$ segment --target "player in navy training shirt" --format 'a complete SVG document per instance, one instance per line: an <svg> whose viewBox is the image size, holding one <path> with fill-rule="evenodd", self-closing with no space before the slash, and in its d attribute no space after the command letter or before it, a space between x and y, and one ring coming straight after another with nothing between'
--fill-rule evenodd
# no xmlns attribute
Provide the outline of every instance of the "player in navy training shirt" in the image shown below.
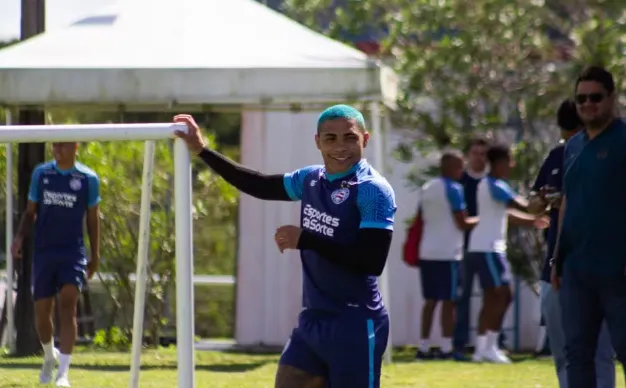
<svg viewBox="0 0 626 388"><path fill-rule="evenodd" d="M276 377L276 388L324 387L379 388L382 356L386 348L389 328L388 316L379 291L376 277L383 272L391 241L396 207L393 190L387 181L363 159L363 151L369 139L362 114L354 108L344 105L327 108L319 117L315 140L325 165L310 166L285 174L265 175L238 165L206 147L197 124L190 115L177 115L173 121L187 124L189 132L177 132L178 136L185 140L191 151L199 155L214 171L243 192L264 200L302 201L301 226L287 225L279 228L274 235L279 250L298 249L301 253L303 280L303 310L281 357Z"/></svg>
<svg viewBox="0 0 626 388"><path fill-rule="evenodd" d="M51 383L57 362L59 366L55 385L63 387L69 387L68 373L71 356L77 335L76 318L76 306L80 292L86 281L97 271L99 263L99 228L98 205L100 201L99 180L95 172L76 161L77 143L73 142L53 143L54 161L38 165L32 174L27 207L12 246L12 256L17 259L21 258L23 240L34 224L33 274L34 278L33 296L35 301L36 327L44 352L44 362L40 376L40 383ZM58 296L60 325L60 354L53 344L53 316L55 296ZM87 256L83 235L83 226L86 217L91 250L90 261Z"/></svg>

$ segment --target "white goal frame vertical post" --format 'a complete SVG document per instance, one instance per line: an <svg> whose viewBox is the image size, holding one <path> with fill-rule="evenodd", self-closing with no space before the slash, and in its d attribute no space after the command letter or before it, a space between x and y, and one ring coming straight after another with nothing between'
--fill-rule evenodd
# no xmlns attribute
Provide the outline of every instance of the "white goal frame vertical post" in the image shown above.
<svg viewBox="0 0 626 388"><path fill-rule="evenodd" d="M195 388L194 325L192 224L191 211L191 173L190 154L182 139L176 139L174 150L176 233L176 266L177 332L178 387ZM77 141L139 141L172 139L175 130L187 131L185 124L162 123L160 124L102 124L80 125L21 125L0 127L0 143L23 143ZM138 276L136 287L146 287L138 284L142 280Z"/></svg>
<svg viewBox="0 0 626 388"><path fill-rule="evenodd" d="M139 377L143 336L146 292L147 276L147 270L149 254L150 232L151 200L154 167L155 145L155 141L151 140L145 142L141 196L139 228L139 234L136 275L132 339L130 388L135 388L139 387Z"/></svg>
<svg viewBox="0 0 626 388"><path fill-rule="evenodd" d="M14 218L13 183L13 159L12 144L8 143L6 147L6 204L5 209L6 213L5 226L6 234L5 249L6 271L7 275L6 290L6 306L7 310L6 314L7 318L5 333L4 337L6 338L9 353L13 354L15 350L15 330L13 288L14 290L14 266L11 248L13 237ZM5 116L6 126L12 125L12 113L10 109L5 109Z"/></svg>
<svg viewBox="0 0 626 388"><path fill-rule="evenodd" d="M375 101L376 102L371 102L369 107L371 124L373 135L371 142L373 143L375 164L376 169L382 174L384 174L385 165L384 160L384 135L381 120L381 116L379 103ZM380 285L383 301L390 317L391 318L390 305L390 295L388 277L389 264L387 263L380 277ZM389 331L387 343L387 347L384 354L384 362L389 365L392 361L392 340L391 319L390 319Z"/></svg>

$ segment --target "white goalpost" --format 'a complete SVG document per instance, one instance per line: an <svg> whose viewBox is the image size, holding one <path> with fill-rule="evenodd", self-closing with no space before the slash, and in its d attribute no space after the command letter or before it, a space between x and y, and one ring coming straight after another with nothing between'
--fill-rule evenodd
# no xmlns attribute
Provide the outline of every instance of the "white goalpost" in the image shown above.
<svg viewBox="0 0 626 388"><path fill-rule="evenodd" d="M8 340L11 348L13 341L14 318L13 313L13 268L10 247L12 241L13 213L12 192L12 162L11 143L18 143L76 141L146 141L145 146L137 266L134 313L130 387L135 388L139 386L139 377L143 327L149 240L150 207L155 148L155 141L174 138L174 130L188 130L184 124L103 124L81 125L11 125L8 117L6 126L0 128L0 143L7 143L7 239L7 297L9 333ZM176 139L174 149L175 218L176 264L176 310L177 320L176 329L177 343L178 387L195 388L194 325L193 252L191 206L191 175L190 154L184 142L180 139Z"/></svg>

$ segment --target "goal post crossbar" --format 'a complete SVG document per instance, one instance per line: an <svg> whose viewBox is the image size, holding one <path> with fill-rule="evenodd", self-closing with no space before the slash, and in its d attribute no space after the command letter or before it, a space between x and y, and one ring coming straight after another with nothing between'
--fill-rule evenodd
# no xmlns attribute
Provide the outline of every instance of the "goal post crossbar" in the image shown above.
<svg viewBox="0 0 626 388"><path fill-rule="evenodd" d="M143 310L147 278L146 267L148 256L147 248L149 236L150 202L154 161L154 141L174 138L174 130L187 131L185 124L163 123L150 124L22 125L12 125L0 126L0 143L6 143L8 152L11 143L59 142L68 141L146 141L142 185L140 229L136 279L135 310L130 387L137 388L143 327ZM195 388L194 325L194 307L193 276L191 198L191 173L190 154L183 140L177 138L174 145L175 224L176 256L176 290L178 387ZM7 263L12 262L9 256L11 236L7 236ZM12 297L13 284L7 284L7 297ZM7 171L7 187L12 181L12 171ZM12 210L13 205L7 197L7 210ZM12 270L12 266L7 264L7 270ZM12 283L11 275L8 282ZM7 188L7 193L13 192Z"/></svg>

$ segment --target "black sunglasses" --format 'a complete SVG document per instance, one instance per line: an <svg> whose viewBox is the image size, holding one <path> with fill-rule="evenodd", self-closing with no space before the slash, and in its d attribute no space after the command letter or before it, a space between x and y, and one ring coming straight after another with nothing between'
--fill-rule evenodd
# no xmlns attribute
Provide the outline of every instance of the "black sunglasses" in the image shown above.
<svg viewBox="0 0 626 388"><path fill-rule="evenodd" d="M598 103L602 101L604 99L605 95L601 93L591 93L589 94L578 94L575 96L575 100L577 104L581 105L588 101L592 103Z"/></svg>

